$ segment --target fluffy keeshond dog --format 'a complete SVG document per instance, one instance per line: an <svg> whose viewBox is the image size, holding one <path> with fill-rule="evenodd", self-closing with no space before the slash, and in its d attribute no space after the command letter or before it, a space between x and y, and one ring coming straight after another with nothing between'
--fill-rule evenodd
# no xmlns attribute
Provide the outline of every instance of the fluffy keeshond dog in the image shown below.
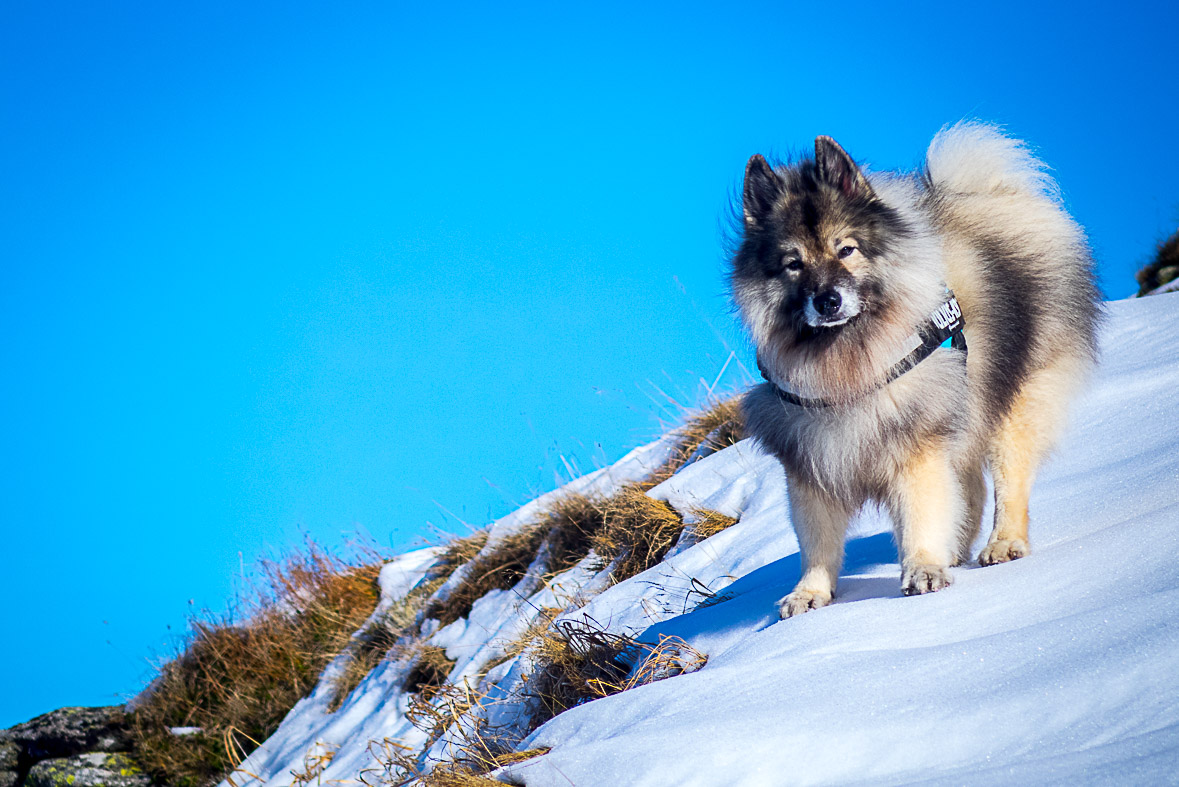
<svg viewBox="0 0 1179 787"><path fill-rule="evenodd" d="M818 137L814 157L772 168L760 154L750 158L744 178L742 231L731 269L732 294L756 347L765 382L748 392L743 403L749 433L780 460L787 475L790 510L803 555L803 576L778 605L783 618L827 605L835 593L849 520L869 500L884 505L894 521L905 595L941 590L953 581L948 567L969 561L984 507L986 469L992 474L995 499L994 530L977 560L985 566L1029 555L1028 502L1034 476L1064 427L1066 409L1094 364L1100 308L1086 236L1061 206L1055 184L1024 144L983 123L964 122L942 130L931 142L923 171L913 174L864 172L832 138Z"/></svg>

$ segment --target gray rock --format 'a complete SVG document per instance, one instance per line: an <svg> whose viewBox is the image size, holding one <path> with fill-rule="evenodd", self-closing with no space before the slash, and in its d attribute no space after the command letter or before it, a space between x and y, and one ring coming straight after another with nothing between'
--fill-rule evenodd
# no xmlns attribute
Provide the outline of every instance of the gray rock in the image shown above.
<svg viewBox="0 0 1179 787"><path fill-rule="evenodd" d="M0 772L7 771L15 771L18 769L21 750L20 745L8 739L0 739Z"/></svg>
<svg viewBox="0 0 1179 787"><path fill-rule="evenodd" d="M2 738L22 747L24 761L33 762L43 759L67 757L85 752L107 752L126 751L131 748L123 706L103 707L68 707L55 710L4 731Z"/></svg>
<svg viewBox="0 0 1179 787"><path fill-rule="evenodd" d="M151 779L141 772L129 756L123 753L96 752L69 757L42 760L31 767L23 787L150 787Z"/></svg>
<svg viewBox="0 0 1179 787"><path fill-rule="evenodd" d="M15 787L21 781L20 774L21 763L20 756L22 750L18 744L6 739L0 739L0 787Z"/></svg>

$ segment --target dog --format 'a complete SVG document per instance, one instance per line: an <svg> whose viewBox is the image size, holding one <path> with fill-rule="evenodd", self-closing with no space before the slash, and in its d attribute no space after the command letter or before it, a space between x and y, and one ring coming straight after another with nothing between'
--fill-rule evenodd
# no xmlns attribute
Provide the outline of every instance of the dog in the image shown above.
<svg viewBox="0 0 1179 787"><path fill-rule="evenodd" d="M779 459L786 473L790 512L804 561L801 579L778 604L783 619L825 606L835 593L849 520L869 500L883 505L893 519L905 596L941 590L953 582L949 567L967 562L981 524L988 469L994 482L994 528L977 561L985 566L1028 556L1028 501L1036 471L1064 429L1069 401L1078 393L1096 361L1101 307L1085 233L1062 207L1056 184L1025 144L982 122L966 121L940 130L928 149L924 169L914 173L867 173L830 137L817 137L813 156L779 167L754 154L746 167L730 281L732 298L755 344L765 383L753 387L742 400L748 433Z"/></svg>

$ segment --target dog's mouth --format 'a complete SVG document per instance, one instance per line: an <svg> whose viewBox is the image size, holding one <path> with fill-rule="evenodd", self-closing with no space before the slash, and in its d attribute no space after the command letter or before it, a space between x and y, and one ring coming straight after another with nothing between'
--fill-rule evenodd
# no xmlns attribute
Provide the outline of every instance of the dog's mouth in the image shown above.
<svg viewBox="0 0 1179 787"><path fill-rule="evenodd" d="M852 315L812 325L804 321L799 322L797 330L799 337L803 339L816 339L826 337L834 337L857 322L861 313Z"/></svg>
<svg viewBox="0 0 1179 787"><path fill-rule="evenodd" d="M845 326L858 317L858 313L845 316L834 316L830 318L819 318L811 327L820 330L827 330L839 328Z"/></svg>

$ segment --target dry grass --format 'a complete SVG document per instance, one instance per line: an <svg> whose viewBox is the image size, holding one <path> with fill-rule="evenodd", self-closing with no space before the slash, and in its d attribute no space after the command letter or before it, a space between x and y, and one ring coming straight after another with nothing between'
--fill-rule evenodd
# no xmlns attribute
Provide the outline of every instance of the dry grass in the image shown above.
<svg viewBox="0 0 1179 787"><path fill-rule="evenodd" d="M592 541L595 552L606 560L614 562L612 573L614 580L620 582L657 564L675 543L684 527L682 519L669 504L646 495L644 484L631 484L623 487L602 504L603 511L602 524Z"/></svg>
<svg viewBox="0 0 1179 787"><path fill-rule="evenodd" d="M501 540L493 551L478 554L468 563L466 578L441 599L433 599L427 606L425 614L430 617L437 618L443 626L467 616L475 602L494 589L507 590L514 586L524 575L535 556L545 534L543 529L534 526L523 528Z"/></svg>
<svg viewBox="0 0 1179 787"><path fill-rule="evenodd" d="M545 542L550 554L548 573L555 574L571 568L588 555L597 533L601 530L605 512L600 499L577 493L570 493L557 498L539 518L536 526L545 531Z"/></svg>
<svg viewBox="0 0 1179 787"><path fill-rule="evenodd" d="M404 688L405 692L431 695L444 685L456 662L448 658L444 648L419 642L414 649L413 665L405 678Z"/></svg>
<svg viewBox="0 0 1179 787"><path fill-rule="evenodd" d="M405 688L416 695L411 711L434 738L477 716L482 696L445 682L453 666L442 651L416 639L423 616L437 617L444 626L469 614L473 603L493 589L508 590L523 578L542 548L547 556L545 574L564 572L593 552L613 564L612 578L619 582L657 564L681 535L684 523L671 507L645 493L689 463L740 440L743 430L738 399L733 397L689 418L675 432L675 445L668 460L643 480L625 486L607 498L570 494L557 499L536 520L486 553L487 531L453 541L423 582L354 640L351 635L367 620L378 600L379 560L346 563L311 545L305 553L265 568L266 583L240 619L194 619L185 649L163 667L155 686L131 717L138 757L157 781L179 787L205 787L232 772L249 753L272 733L292 706L314 688L326 664L344 650L352 656L336 686L332 705L335 709L390 651L405 655L405 648L417 649ZM530 683L541 702L540 721L577 704L683 669L666 665L659 649L587 627L563 626L552 632L548 615L527 636L540 664ZM457 733L462 756L422 774L414 756L388 741L390 770L380 780L384 784L413 781L432 786L489 784L480 774L526 755L475 730ZM732 524L731 518L703 511L693 530L702 539ZM295 780L309 783L330 762L331 752L324 749ZM434 594L460 566L465 578L441 598ZM169 727L200 727L195 735L172 736ZM682 642L666 649L681 655L691 649ZM637 672L627 666L644 659Z"/></svg>
<svg viewBox="0 0 1179 787"><path fill-rule="evenodd" d="M443 598L432 600L424 613L446 625L467 616L475 602L493 589L508 590L521 580L543 546L550 556L544 572L551 576L575 565L593 550L606 562L616 561L613 574L616 581L622 581L658 563L675 542L684 526L680 518L668 505L643 494L693 460L731 445L744 436L739 396L718 402L688 419L676 431L676 442L668 460L643 480L626 486L607 499L573 493L556 498L535 520L501 541L493 552L476 555L463 581Z"/></svg>
<svg viewBox="0 0 1179 787"><path fill-rule="evenodd" d="M350 637L373 611L378 599L379 559L354 565L333 557L312 543L304 552L262 567L265 580L240 621L206 617L190 620L191 633L182 652L161 667L160 675L130 717L137 756L148 773L161 783L183 787L196 787L214 783L229 774L251 750L271 734L294 704L314 688L325 666L350 644ZM171 735L169 727L199 727L202 732L181 736Z"/></svg>
<svg viewBox="0 0 1179 787"><path fill-rule="evenodd" d="M719 401L707 408L687 418L683 424L675 430L676 445L667 462L653 473L648 481L652 486L670 477L687 464L709 454L731 446L744 437L744 420L741 408L741 395Z"/></svg>
<svg viewBox="0 0 1179 787"><path fill-rule="evenodd" d="M456 538L449 542L440 562L440 570L431 573L438 573L443 580L460 566L470 561L485 546L489 536L488 530L479 530L468 536Z"/></svg>
<svg viewBox="0 0 1179 787"><path fill-rule="evenodd" d="M488 533L484 530L451 541L437 563L418 584L403 597L393 602L381 620L373 622L351 645L351 657L337 680L333 697L329 705L329 711L337 711L346 698L387 655L396 644L408 636L416 635L421 613L430 598L455 570L475 556L487 541Z"/></svg>
<svg viewBox="0 0 1179 787"><path fill-rule="evenodd" d="M505 740L486 729L483 723L486 695L464 681L463 685L445 684L429 694L419 694L411 703L407 716L411 722L429 736L425 751L449 731L449 745L454 753L449 761L433 763L433 768L427 771L419 755L406 753L395 759L394 766L400 780L392 783L411 783L431 786L465 783L453 780L478 778L512 759L515 740Z"/></svg>
<svg viewBox="0 0 1179 787"><path fill-rule="evenodd" d="M317 741L304 755L302 764L303 769L299 771L291 770L292 782L292 787L302 787L313 782L318 786L321 782L321 775L330 764L338 749L335 745Z"/></svg>
<svg viewBox="0 0 1179 787"><path fill-rule="evenodd" d="M719 533L737 523L738 519L734 518L713 510L700 508L694 508L691 512L696 521L691 526L692 535L698 540L703 540Z"/></svg>
<svg viewBox="0 0 1179 787"><path fill-rule="evenodd" d="M333 695L328 705L328 711L333 712L339 709L350 694L383 659L402 637L404 629L395 625L391 616L388 620L376 622L360 633L359 638L350 644L350 657L337 679L333 688ZM424 604L425 598L418 597L419 607Z"/></svg>
<svg viewBox="0 0 1179 787"><path fill-rule="evenodd" d="M529 694L538 701L538 707L529 724L532 730L570 708L664 678L697 670L706 663L707 657L678 637L662 637L657 645L639 642L629 637L611 633L587 621L581 622L565 620L538 636L531 645L539 666L529 681Z"/></svg>
<svg viewBox="0 0 1179 787"><path fill-rule="evenodd" d="M601 505L603 516L602 526L592 541L595 552L609 560L616 560L613 572L614 581L620 582L658 564L678 539L684 527L682 518L666 503L650 497L645 493L693 461L733 445L745 435L739 395L717 402L710 407L690 417L675 431L676 439L675 446L668 460L641 482L625 486ZM720 525L720 520L711 520L711 526Z"/></svg>
<svg viewBox="0 0 1179 787"><path fill-rule="evenodd" d="M367 769L360 774L360 781L368 787L400 787L405 784L417 787L503 787L504 783L482 775L494 768L490 767L481 770L452 762L438 763L432 770L424 771L409 749L396 742L385 740L376 745L370 745L369 750L378 766ZM548 750L534 750L538 756Z"/></svg>

